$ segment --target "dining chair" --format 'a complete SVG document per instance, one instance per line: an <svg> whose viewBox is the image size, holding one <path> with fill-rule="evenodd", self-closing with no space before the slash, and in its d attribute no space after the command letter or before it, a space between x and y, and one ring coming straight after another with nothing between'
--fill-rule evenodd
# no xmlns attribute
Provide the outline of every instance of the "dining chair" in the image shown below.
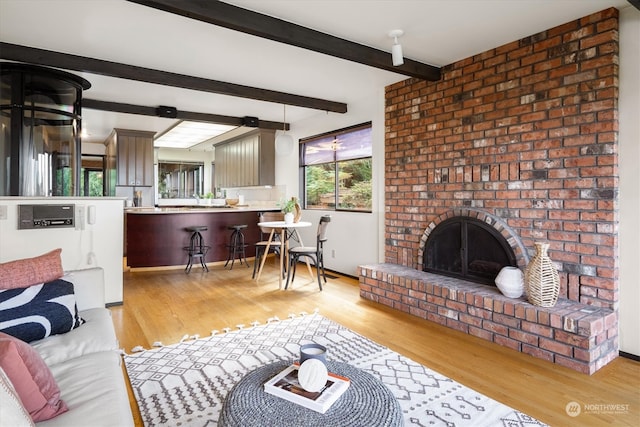
<svg viewBox="0 0 640 427"><path fill-rule="evenodd" d="M255 253L254 266L252 278L255 278L259 263L266 248L268 241L268 237L273 229L269 227L260 227L260 240L255 245ZM260 212L258 215L258 223L263 222L280 221L284 221L284 213L280 212ZM269 247L269 251L279 254L280 250L280 235L276 229Z"/></svg>
<svg viewBox="0 0 640 427"><path fill-rule="evenodd" d="M316 247L306 246L301 246L290 248L289 250L287 278L285 288L287 289L290 279L292 282L295 278L296 266L301 257L306 257L312 260L316 268L319 288L322 292L322 281L327 282L324 265L323 245L327 240L326 233L328 224L331 220L331 215L323 215L319 221L317 232Z"/></svg>

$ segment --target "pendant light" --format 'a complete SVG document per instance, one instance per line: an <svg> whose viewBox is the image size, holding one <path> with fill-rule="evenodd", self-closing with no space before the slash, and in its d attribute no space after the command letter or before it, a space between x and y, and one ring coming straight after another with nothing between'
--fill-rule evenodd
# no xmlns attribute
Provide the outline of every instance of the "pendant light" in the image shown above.
<svg viewBox="0 0 640 427"><path fill-rule="evenodd" d="M276 137L275 144L275 149L277 154L281 156L289 156L293 152L294 144L293 138L288 134L286 132L286 105L283 104L283 132Z"/></svg>

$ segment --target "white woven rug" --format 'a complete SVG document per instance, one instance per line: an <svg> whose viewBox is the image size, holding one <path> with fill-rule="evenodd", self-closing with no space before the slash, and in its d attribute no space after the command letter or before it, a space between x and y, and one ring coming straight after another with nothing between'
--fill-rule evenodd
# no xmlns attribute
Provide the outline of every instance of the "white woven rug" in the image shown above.
<svg viewBox="0 0 640 427"><path fill-rule="evenodd" d="M197 339L128 355L123 358L145 426L215 426L226 394L243 376L255 368L277 360L292 361L297 358L300 344L313 341L328 348L328 359L348 363L372 374L386 384L398 400L402 409L406 426L543 426L538 420L491 399L356 333L318 314L294 316L286 320L272 320L267 324L216 334L204 339Z"/></svg>

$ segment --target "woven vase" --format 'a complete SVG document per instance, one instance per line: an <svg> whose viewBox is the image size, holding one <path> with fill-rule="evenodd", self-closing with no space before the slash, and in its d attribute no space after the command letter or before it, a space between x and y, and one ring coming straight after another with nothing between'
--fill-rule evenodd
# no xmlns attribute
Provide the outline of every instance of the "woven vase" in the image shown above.
<svg viewBox="0 0 640 427"><path fill-rule="evenodd" d="M527 266L525 272L525 288L528 300L534 305L544 307L552 307L556 304L559 293L559 277L558 272L547 253L549 247L549 243L535 242L536 253Z"/></svg>
<svg viewBox="0 0 640 427"><path fill-rule="evenodd" d="M294 197L291 198L295 201L295 203L294 210L295 208L294 215L294 223L298 223L300 221L302 212L300 204L298 203L296 198Z"/></svg>

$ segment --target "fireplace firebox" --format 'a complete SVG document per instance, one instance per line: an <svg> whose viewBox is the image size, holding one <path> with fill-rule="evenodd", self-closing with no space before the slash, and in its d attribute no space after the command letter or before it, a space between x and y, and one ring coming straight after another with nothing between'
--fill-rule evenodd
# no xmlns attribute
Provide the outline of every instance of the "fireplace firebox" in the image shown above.
<svg viewBox="0 0 640 427"><path fill-rule="evenodd" d="M495 285L494 280L502 268L506 266L518 266L515 254L505 238L493 227L478 219L464 216L450 218L437 225L430 234L425 245L423 261L423 271L459 278L487 285Z"/></svg>

